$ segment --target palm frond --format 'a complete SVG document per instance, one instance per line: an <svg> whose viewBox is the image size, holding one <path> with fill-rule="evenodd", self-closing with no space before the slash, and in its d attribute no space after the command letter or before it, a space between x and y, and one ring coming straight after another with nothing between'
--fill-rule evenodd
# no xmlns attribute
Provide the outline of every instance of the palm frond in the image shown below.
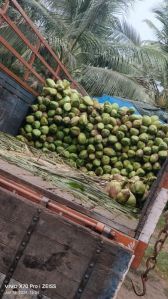
<svg viewBox="0 0 168 299"><path fill-rule="evenodd" d="M141 40L140 36L137 32L127 21L123 19L122 22L120 19L116 19L115 22L111 39L115 39L116 43L117 42L129 44L133 44L135 46L140 46L141 44Z"/></svg>
<svg viewBox="0 0 168 299"><path fill-rule="evenodd" d="M90 94L99 96L103 94L106 94L118 96L125 98L128 98L136 100L142 100L148 102L152 102L146 90L141 86L132 78L123 74L119 73L115 71L98 67L86 67L83 72L82 75L81 82L86 89Z"/></svg>
<svg viewBox="0 0 168 299"><path fill-rule="evenodd" d="M154 33L157 39L161 40L162 39L162 35L161 32L157 27L151 20L147 19L144 20L144 22L151 28Z"/></svg>
<svg viewBox="0 0 168 299"><path fill-rule="evenodd" d="M23 0L19 0L20 3L27 12L33 21L38 25L38 24L40 20L41 26L42 26L46 28L46 30L50 30L54 28L55 33L59 36L61 36L63 31L64 32L67 28L66 23L60 18L55 15L53 16L53 12L52 12L48 9L46 5L45 5L39 0L38 1L34 0L26 0L26 2Z"/></svg>

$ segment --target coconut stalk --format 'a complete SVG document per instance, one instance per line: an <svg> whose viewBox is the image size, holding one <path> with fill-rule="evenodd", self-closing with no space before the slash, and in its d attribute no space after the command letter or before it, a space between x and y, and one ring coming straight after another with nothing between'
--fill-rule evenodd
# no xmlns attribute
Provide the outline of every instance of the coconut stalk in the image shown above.
<svg viewBox="0 0 168 299"><path fill-rule="evenodd" d="M32 173L35 175L42 177L42 179L51 183L52 185L73 195L83 203L88 203L93 207L97 206L101 206L105 208L111 212L116 211L119 213L124 213L130 215L130 213L135 216L135 213L128 207L124 207L115 202L113 202L100 185L100 178L91 177L68 165L66 163L58 154L54 153L44 153L40 150L38 150L19 141L16 138L4 133L0 132L0 158Z"/></svg>

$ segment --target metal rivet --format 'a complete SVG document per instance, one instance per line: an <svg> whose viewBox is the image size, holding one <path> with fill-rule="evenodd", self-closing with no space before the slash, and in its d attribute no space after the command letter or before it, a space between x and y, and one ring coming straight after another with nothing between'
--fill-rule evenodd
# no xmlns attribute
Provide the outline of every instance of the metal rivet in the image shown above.
<svg viewBox="0 0 168 299"><path fill-rule="evenodd" d="M82 289L80 287L78 290L79 293L82 293Z"/></svg>
<svg viewBox="0 0 168 299"><path fill-rule="evenodd" d="M22 242L22 246L25 246L26 244L26 242Z"/></svg>
<svg viewBox="0 0 168 299"><path fill-rule="evenodd" d="M100 242L102 245L104 243L102 239Z"/></svg>
<svg viewBox="0 0 168 299"><path fill-rule="evenodd" d="M89 277L89 275L87 273L85 276L85 279L88 279Z"/></svg>
<svg viewBox="0 0 168 299"><path fill-rule="evenodd" d="M30 235L31 233L31 231L29 231L28 230L27 235Z"/></svg>
<svg viewBox="0 0 168 299"><path fill-rule="evenodd" d="M100 253L100 249L97 249L96 252L97 253L99 254Z"/></svg>
<svg viewBox="0 0 168 299"><path fill-rule="evenodd" d="M92 268L94 265L93 263L92 263L88 266Z"/></svg>
<svg viewBox="0 0 168 299"><path fill-rule="evenodd" d="M39 219L37 217L33 217L33 221L37 222L36 221Z"/></svg>
<svg viewBox="0 0 168 299"><path fill-rule="evenodd" d="M16 260L19 260L19 256L16 256Z"/></svg>

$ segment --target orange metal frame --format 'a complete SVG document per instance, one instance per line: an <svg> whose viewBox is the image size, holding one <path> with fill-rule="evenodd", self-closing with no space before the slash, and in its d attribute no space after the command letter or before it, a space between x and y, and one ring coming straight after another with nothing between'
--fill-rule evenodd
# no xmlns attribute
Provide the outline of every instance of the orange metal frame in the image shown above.
<svg viewBox="0 0 168 299"><path fill-rule="evenodd" d="M26 61L24 57L20 55L8 41L4 37L0 36L0 44L4 47L15 57L24 68L23 78L8 69L4 64L0 63L0 69L2 70L15 80L24 88L36 96L39 92L34 88L32 87L29 79L33 76L38 81L38 85L41 86L45 83L45 79L35 68L34 64L37 58L47 71L53 79L67 78L71 82L71 86L77 89L82 94L86 93L84 89L75 81L73 79L63 64L33 23L16 0L4 0L2 7L0 9L0 25L5 24L9 26L27 47L31 52L29 61ZM43 195L25 185L17 183L4 177L0 176L0 186L10 191L14 192L35 203L44 205L45 201L48 201L45 205L47 209L68 219L74 222L89 228L104 236L106 232L110 232L108 238L130 249L135 256L132 265L133 267L137 268L142 260L146 248L149 245L137 239L139 237L132 238L112 228L110 228L94 219L72 209L66 206L44 198ZM34 46L20 29L17 23L12 20L9 15L9 9L10 5L14 8L20 16L20 20L24 21L36 37L36 43ZM168 189L168 173L165 172L159 184L159 188L164 188ZM51 60L55 62L56 67L51 66L46 58L42 56L40 49L43 48L50 54Z"/></svg>
<svg viewBox="0 0 168 299"><path fill-rule="evenodd" d="M39 93L29 85L29 79L32 75L38 80L39 85L43 85L45 80L37 71L33 66L34 61L38 58L43 66L49 71L53 79L60 79L60 74L69 80L74 88L75 88L84 95L86 93L83 88L76 83L71 76L65 67L43 37L30 19L21 7L16 0L4 0L4 4L0 9L0 26L3 24L7 24L17 35L32 53L28 62L14 49L4 37L0 36L0 42L9 52L13 54L24 67L24 74L23 78L8 69L4 64L0 63L0 68L19 83L23 87L36 96ZM143 244L137 240L126 235L112 228L107 227L102 223L95 220L66 206L54 202L45 198L39 193L22 184L19 184L0 175L0 186L25 198L35 203L44 205L45 204L46 208L53 212L63 216L68 219L74 222L89 228L102 235L108 231L110 239L130 249L135 254L135 258L132 264L137 267L140 262L147 244ZM28 25L35 35L37 39L36 45L32 45L28 39L21 31L15 22L13 22L9 16L9 7L12 6L20 15L26 24ZM41 47L45 48L50 54L52 59L56 62L57 68L55 69L51 66L48 63L40 53L40 49Z"/></svg>
<svg viewBox="0 0 168 299"><path fill-rule="evenodd" d="M44 84L45 80L42 76L38 74L37 70L33 67L33 63L37 57L40 61L41 65L42 65L48 70L52 77L52 78L57 80L60 79L60 75L68 79L71 83L73 87L83 94L85 93L84 89L74 80L69 73L66 68L61 62L55 53L49 45L33 23L16 0L5 0L4 3L0 9L0 26L5 23L13 30L22 41L28 48L32 53L28 63L1 35L0 38L0 43L11 53L16 57L19 62L23 65L24 69L24 74L23 79L18 76L20 75L15 74L6 68L4 64L0 63L0 68L12 77L30 92L36 96L38 92L30 86L28 79L33 75L37 80L40 86ZM8 14L10 5L20 14L22 19L30 28L35 35L37 39L37 44L33 46L28 39L22 32L14 21L12 21ZM51 65L50 66L45 59L40 53L40 47L46 48L51 57L55 62L57 66L55 70Z"/></svg>
<svg viewBox="0 0 168 299"><path fill-rule="evenodd" d="M9 191L19 195L37 204L43 205L49 210L73 222L89 228L94 231L103 236L108 230L108 239L121 245L126 247L134 253L135 257L132 264L134 268L138 267L141 261L145 251L148 245L142 242L124 234L112 228L107 227L106 225L94 219L72 209L66 206L44 197L42 194L25 185L17 183L13 180L0 175L0 187L1 187Z"/></svg>

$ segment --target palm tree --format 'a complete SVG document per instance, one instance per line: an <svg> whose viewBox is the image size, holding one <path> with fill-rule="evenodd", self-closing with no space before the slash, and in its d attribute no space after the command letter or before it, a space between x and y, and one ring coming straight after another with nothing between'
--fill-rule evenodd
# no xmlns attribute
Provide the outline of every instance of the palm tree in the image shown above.
<svg viewBox="0 0 168 299"><path fill-rule="evenodd" d="M161 25L159 29L152 21L151 21L147 19L146 22L153 31L156 37L158 43L164 51L168 52L168 1L166 0L164 0L164 1L160 6L153 9L153 14L154 12L155 17L160 24Z"/></svg>
<svg viewBox="0 0 168 299"><path fill-rule="evenodd" d="M153 31L156 37L156 41L155 41L151 43L152 45L161 49L166 53L168 54L168 0L164 0L164 2L160 6L153 9L153 14L154 12L155 17L160 24L159 28L152 22L149 20L144 20ZM168 107L168 63L166 63L166 72L165 72L163 77L161 78L160 79L162 85L164 89L159 99L158 104Z"/></svg>
<svg viewBox="0 0 168 299"><path fill-rule="evenodd" d="M141 41L139 36L131 26L125 21L119 21L117 15L125 13L126 9L135 1L131 0L59 0L19 0L19 2L29 14L31 18L40 29L59 56L62 62L66 65L73 75L86 89L91 95L100 95L104 93L138 100L139 99L146 101L154 100L157 92L155 81L162 77L165 73L167 61L167 55L161 48L151 44L146 44ZM30 54L23 51L23 55ZM26 34L26 27L24 29Z"/></svg>

